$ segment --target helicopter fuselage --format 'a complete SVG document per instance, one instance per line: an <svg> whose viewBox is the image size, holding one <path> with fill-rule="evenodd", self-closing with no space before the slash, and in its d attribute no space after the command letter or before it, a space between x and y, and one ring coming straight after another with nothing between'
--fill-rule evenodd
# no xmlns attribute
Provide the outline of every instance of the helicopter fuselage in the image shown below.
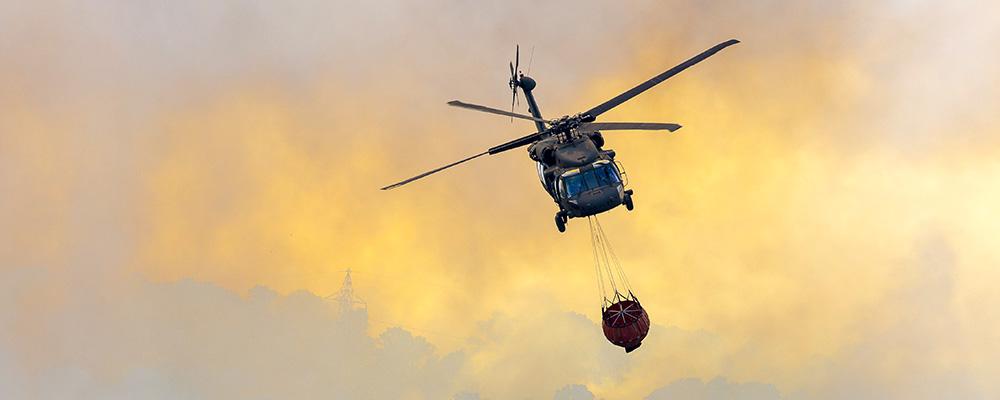
<svg viewBox="0 0 1000 400"><path fill-rule="evenodd" d="M557 226L563 232L567 219L596 215L624 204L632 210L631 190L626 190L618 164L614 161L615 151L602 149L605 140L599 131L581 132L574 128L583 118L578 115L555 119L554 124L568 127L533 143L527 149L530 158L536 162L539 178L544 188L560 208L555 217ZM537 84L535 80L522 74L518 80L511 79L511 86L521 88L528 103L528 111L535 118L542 118L540 110L532 92ZM536 126L540 132L547 128L536 120Z"/></svg>
<svg viewBox="0 0 1000 400"><path fill-rule="evenodd" d="M586 217L604 212L626 203L626 198L631 196L631 190L626 191L619 166L614 161L615 151L602 149L603 138L599 132L591 132L583 133L571 132L551 136L532 144L528 149L529 157L536 162L540 181L547 192L560 207L559 213L567 218Z"/></svg>

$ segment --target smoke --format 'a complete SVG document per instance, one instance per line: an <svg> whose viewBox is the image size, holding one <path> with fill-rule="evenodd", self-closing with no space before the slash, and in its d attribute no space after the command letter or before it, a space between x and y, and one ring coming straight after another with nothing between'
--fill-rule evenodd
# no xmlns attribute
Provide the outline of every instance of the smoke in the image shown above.
<svg viewBox="0 0 1000 400"><path fill-rule="evenodd" d="M557 391L553 399L556 400L593 400L594 398L593 394L583 385L576 384L574 385L569 385Z"/></svg>
<svg viewBox="0 0 1000 400"><path fill-rule="evenodd" d="M645 399L650 400L665 399L694 400L736 399L757 400L776 400L782 398L777 390L771 385L756 383L734 383L721 378L716 378L704 383L698 379L684 379L676 381L655 391Z"/></svg>
<svg viewBox="0 0 1000 400"><path fill-rule="evenodd" d="M956 258L953 248L943 236L937 233L930 233L915 244L914 259L899 275L898 287L888 292L885 303L870 311L868 319L860 323L869 331L858 343L820 365L813 376L829 378L822 386L800 396L804 398L844 398L867 399L892 398L929 399L947 397L974 398L989 398L989 381L968 363L954 362L961 359L972 360L970 344L955 305ZM897 385L884 385L885 381L896 381Z"/></svg>
<svg viewBox="0 0 1000 400"><path fill-rule="evenodd" d="M559 311L541 304L528 316L496 315L484 322L460 351L443 353L426 339L400 327L389 327L374 337L368 335L369 321L365 309L341 309L321 298L303 291L282 295L260 286L241 296L214 285L186 280L172 283L128 282L114 289L84 285L64 288L40 310L27 308L28 302L40 302L53 278L29 272L16 282L4 281L7 308L3 310L4 324L17 329L5 332L0 348L4 384L0 390L4 398L260 398L305 397L371 399L394 398L476 398L504 398L520 394L576 398L588 389L569 382L596 381L615 376L625 364L625 354L615 347L591 345L601 341L599 326L579 315ZM682 338L702 336L696 333L682 332L657 340L674 348L683 345ZM522 354L543 355L527 361Z"/></svg>
<svg viewBox="0 0 1000 400"><path fill-rule="evenodd" d="M5 398L280 398L284 397L383 398L445 398L452 393L456 375L465 360L461 352L438 356L427 341L398 328L386 330L376 338L367 336L364 311L352 311L342 314L318 297L300 291L283 297L266 288L256 287L244 298L212 285L183 281L169 284L134 283L122 289L128 293L95 293L88 286L67 290L42 320L17 309L11 314L22 320L21 328L40 325L42 338L13 338L12 348L26 361L11 385L4 385ZM32 348L33 340L48 344L48 349ZM32 298L29 294L20 294L16 299Z"/></svg>
<svg viewBox="0 0 1000 400"><path fill-rule="evenodd" d="M1000 256L992 239L1000 226L993 216L1000 192L986 183L1000 178L996 141L998 23L996 5L910 1L874 5L864 2L587 3L345 2L248 3L239 1L151 3L0 2L0 384L8 398L262 397L487 398L573 396L640 399L660 388L709 397L716 389L734 396L841 397L995 397L999 298L992 286ZM455 98L503 107L508 101L506 64L520 42L522 66L540 81L536 94L547 117L585 109L720 41L733 37L744 41L606 115L608 120L679 122L678 134L658 137L629 132L609 138L636 189L636 212L617 210L601 217L655 325L643 347L627 357L601 338L585 228L571 222L566 236L555 236L548 200L520 152L494 156L385 194L376 188L529 132L532 125L448 109L443 102ZM368 302L369 322L343 320L315 295L335 291L347 266L358 270L357 289Z"/></svg>

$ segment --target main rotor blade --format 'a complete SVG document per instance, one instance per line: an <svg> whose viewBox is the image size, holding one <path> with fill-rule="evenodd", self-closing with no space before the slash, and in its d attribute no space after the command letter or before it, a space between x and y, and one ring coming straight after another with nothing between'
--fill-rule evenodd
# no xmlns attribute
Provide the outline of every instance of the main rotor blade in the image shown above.
<svg viewBox="0 0 1000 400"><path fill-rule="evenodd" d="M715 46L666 71L611 99L583 113L583 114L591 117L596 117L625 102L695 64L706 59L721 50L729 46L739 43L737 39L732 39Z"/></svg>
<svg viewBox="0 0 1000 400"><path fill-rule="evenodd" d="M530 55L529 58L529 63L527 69L527 74L530 75L533 59L533 53L535 48L534 44L531 49Z"/></svg>
<svg viewBox="0 0 1000 400"><path fill-rule="evenodd" d="M482 156L488 154L490 155L513 149L534 143L548 132L548 130L541 132L535 132L499 145L492 147L486 151L466 158L418 175L391 185L385 186L380 190L389 190L438 172Z"/></svg>
<svg viewBox="0 0 1000 400"><path fill-rule="evenodd" d="M483 152L438 168L418 175L391 185L386 186L381 188L381 190L387 190L395 188L443 170L485 155L489 154L489 152Z"/></svg>
<svg viewBox="0 0 1000 400"><path fill-rule="evenodd" d="M549 131L545 130L546 131L532 133L527 135L510 141L490 148L487 153L491 155L531 144L540 139L540 138Z"/></svg>
<svg viewBox="0 0 1000 400"><path fill-rule="evenodd" d="M510 112L489 107L473 104L461 102L461 101L454 100L448 102L447 105L463 108L489 113L495 114L539 122L548 123L549 121L531 116L527 115Z"/></svg>
<svg viewBox="0 0 1000 400"><path fill-rule="evenodd" d="M591 123L581 123L576 129L587 132L592 131L615 130L665 130L673 132L681 128L681 125L673 123L630 122L595 122Z"/></svg>
<svg viewBox="0 0 1000 400"><path fill-rule="evenodd" d="M516 48L515 65L515 70L519 70L519 46L520 45L516 44Z"/></svg>

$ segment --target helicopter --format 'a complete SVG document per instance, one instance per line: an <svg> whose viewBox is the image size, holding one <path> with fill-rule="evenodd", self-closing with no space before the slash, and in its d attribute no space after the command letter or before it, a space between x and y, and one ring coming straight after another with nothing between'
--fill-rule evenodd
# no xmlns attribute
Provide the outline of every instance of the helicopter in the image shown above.
<svg viewBox="0 0 1000 400"><path fill-rule="evenodd" d="M553 119L543 118L532 91L536 88L537 82L519 70L519 45L516 49L515 61L510 63L510 78L508 84L512 92L511 111L454 100L446 103L451 106L526 120L534 121L536 128L534 132L490 148L485 151L384 187L380 190L389 190L485 155L491 155L526 146L530 158L535 161L540 182L559 208L555 215L555 223L559 232L565 232L567 220L595 215L623 205L630 211L634 208L632 189L625 189L626 182L621 165L615 161L615 150L604 148L605 141L602 132L628 130L666 131L673 132L682 127L675 123L629 122L596 122L597 117L729 46L739 43L735 38L716 45L652 78L586 111ZM513 112L519 88L528 104L528 115Z"/></svg>

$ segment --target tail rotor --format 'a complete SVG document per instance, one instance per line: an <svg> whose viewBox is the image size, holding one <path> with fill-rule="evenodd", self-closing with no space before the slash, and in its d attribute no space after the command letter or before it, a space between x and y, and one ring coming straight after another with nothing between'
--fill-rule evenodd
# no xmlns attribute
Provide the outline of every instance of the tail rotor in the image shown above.
<svg viewBox="0 0 1000 400"><path fill-rule="evenodd" d="M509 64L511 76L510 75L509 86L512 91L512 97L511 112L513 113L515 110L515 104L519 104L517 93L517 89L520 85L520 81L518 77L519 67L519 45L516 45L515 60L514 62ZM513 122L513 116L510 121Z"/></svg>

